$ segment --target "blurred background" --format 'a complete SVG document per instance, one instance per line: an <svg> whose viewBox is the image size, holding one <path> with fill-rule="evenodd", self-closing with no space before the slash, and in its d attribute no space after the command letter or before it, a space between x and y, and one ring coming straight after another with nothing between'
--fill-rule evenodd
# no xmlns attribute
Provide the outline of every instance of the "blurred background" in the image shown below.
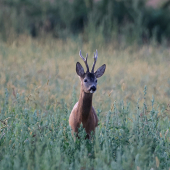
<svg viewBox="0 0 170 170"><path fill-rule="evenodd" d="M34 38L50 34L54 38L60 38L64 39L73 36L77 36L81 34L84 42L86 42L95 37L94 35L100 34L101 39L107 42L112 40L121 41L144 43L146 43L153 37L160 43L164 40L169 40L170 36L170 0L61 0L11 0L0 0L0 32L1 38L5 41L10 38L15 38L20 34L27 34Z"/></svg>

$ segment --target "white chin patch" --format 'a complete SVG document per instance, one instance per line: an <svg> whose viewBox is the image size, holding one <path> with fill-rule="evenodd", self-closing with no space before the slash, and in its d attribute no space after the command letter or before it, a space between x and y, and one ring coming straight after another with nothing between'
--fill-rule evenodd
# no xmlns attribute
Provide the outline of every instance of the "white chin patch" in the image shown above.
<svg viewBox="0 0 170 170"><path fill-rule="evenodd" d="M94 93L96 91L90 90L90 93Z"/></svg>

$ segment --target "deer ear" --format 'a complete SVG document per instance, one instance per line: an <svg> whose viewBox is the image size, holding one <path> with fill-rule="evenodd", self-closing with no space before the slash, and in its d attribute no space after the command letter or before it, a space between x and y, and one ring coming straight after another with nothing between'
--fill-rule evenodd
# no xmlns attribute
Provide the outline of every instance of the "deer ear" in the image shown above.
<svg viewBox="0 0 170 170"><path fill-rule="evenodd" d="M98 68L96 72L94 73L96 77L97 78L101 77L104 73L106 68L106 65L104 63L102 66Z"/></svg>
<svg viewBox="0 0 170 170"><path fill-rule="evenodd" d="M83 77L85 73L83 68L81 64L78 62L76 64L76 70L77 74L81 77Z"/></svg>

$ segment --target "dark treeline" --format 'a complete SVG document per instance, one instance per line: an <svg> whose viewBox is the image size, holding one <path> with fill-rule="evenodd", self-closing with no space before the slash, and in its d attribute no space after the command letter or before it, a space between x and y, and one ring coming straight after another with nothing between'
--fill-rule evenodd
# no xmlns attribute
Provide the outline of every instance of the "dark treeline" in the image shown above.
<svg viewBox="0 0 170 170"><path fill-rule="evenodd" d="M77 35L82 33L87 41L89 32L100 32L105 40L109 40L113 38L117 38L123 35L130 40L136 39L148 42L147 41L154 36L160 43L163 37L169 40L170 36L170 16L169 1L168 1L158 8L152 8L147 6L145 0L35 0L0 0L0 30L1 36L4 40L11 35L11 32L18 34L25 33L29 34L33 37L39 36L43 33L49 33L53 35L53 37L62 38L68 37L70 35Z"/></svg>

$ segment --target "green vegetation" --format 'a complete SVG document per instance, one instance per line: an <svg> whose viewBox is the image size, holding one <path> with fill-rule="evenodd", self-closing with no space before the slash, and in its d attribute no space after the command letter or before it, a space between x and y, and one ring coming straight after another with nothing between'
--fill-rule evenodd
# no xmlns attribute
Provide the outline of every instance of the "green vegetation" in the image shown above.
<svg viewBox="0 0 170 170"><path fill-rule="evenodd" d="M62 169L99 170L110 169L121 170L126 169L143 170L147 169L161 170L170 168L170 155L169 112L170 90L169 67L169 49L152 45L139 47L134 45L129 47L121 46L116 42L104 45L95 40L84 44L80 36L76 41L69 39L63 40L47 39L38 39L36 40L26 36L21 36L11 43L0 42L0 128L0 170L17 170L21 169L34 170ZM97 112L99 119L99 125L96 129L95 135L90 141L84 139L84 131L82 127L80 129L81 139L74 139L71 134L71 130L68 123L69 115L78 98L80 85L75 70L75 63L78 61L82 62L78 54L79 50L82 49L82 54L89 53L88 64L92 65L93 60L92 56L97 47L99 55L96 68L105 62L107 66L106 71L103 77L99 79L97 92L94 95L93 104Z"/></svg>
<svg viewBox="0 0 170 170"><path fill-rule="evenodd" d="M169 40L170 36L170 29L169 0L163 1L159 7L154 9L147 5L147 0L76 0L61 0L63 1L54 0L1 0L0 5L0 26L1 38L5 41L12 37L15 39L18 35L22 33L30 35L34 37L41 36L45 34L50 34L56 38L62 38L64 39L73 34L77 37L81 32L84 42L90 40L92 35L96 33L100 34L106 42L114 40L121 41L125 40L129 43L135 42L136 43L149 42L150 38L154 37L160 42L164 39Z"/></svg>

